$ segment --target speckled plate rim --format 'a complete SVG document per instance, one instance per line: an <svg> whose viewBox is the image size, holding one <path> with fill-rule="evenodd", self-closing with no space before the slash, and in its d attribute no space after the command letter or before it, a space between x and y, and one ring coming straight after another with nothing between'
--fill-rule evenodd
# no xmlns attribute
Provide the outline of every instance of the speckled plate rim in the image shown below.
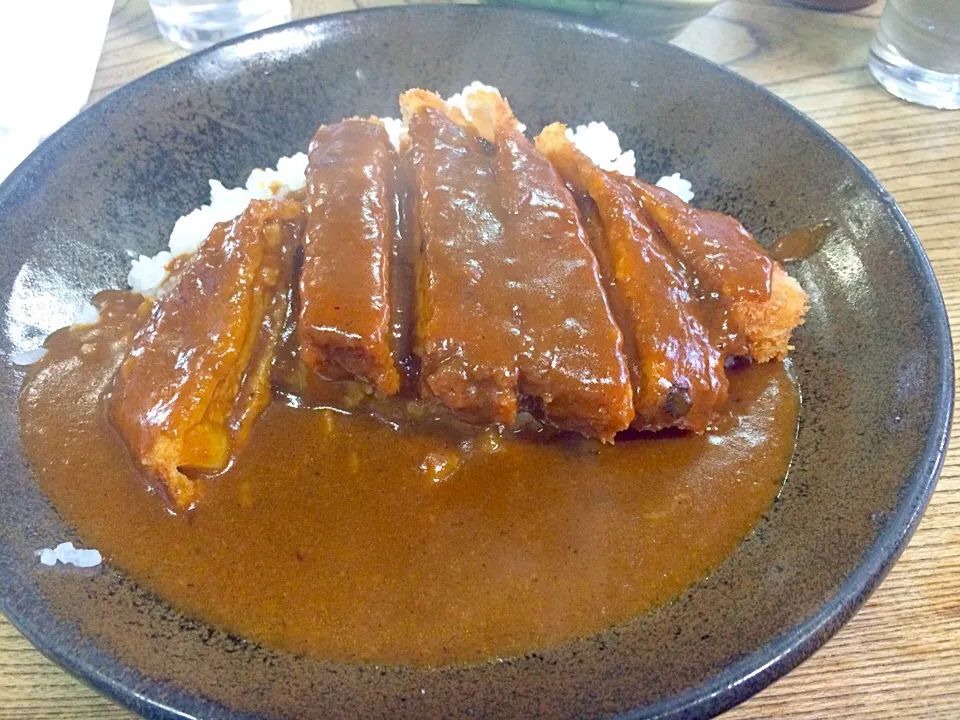
<svg viewBox="0 0 960 720"><path fill-rule="evenodd" d="M683 54L766 97L801 123L805 130L856 168L861 183L876 193L904 233L914 266L922 278L921 289L930 301L928 309L936 329L937 346L933 349L940 369L925 446L907 479L895 513L837 592L816 613L700 685L673 698L614 715L622 719L710 718L734 707L792 670L816 651L859 610L899 558L918 525L936 486L948 445L954 405L954 357L949 321L941 292L929 259L917 235L892 197L870 170L833 136L799 110L761 86L720 65L676 46L577 21L560 13L537 10L475 6L456 6L457 13L510 13L522 18L549 20L555 25L579 32L657 45L666 53ZM176 691L171 694L180 710L154 700L127 685L118 662L102 650L78 654L71 652L75 644L63 641L77 635L73 628L40 626L14 613L7 596L0 590L0 610L39 651L91 687L127 707L152 718L177 719L201 717L215 706L200 697ZM49 160L45 157L53 142L69 137L81 116L94 108L104 110L133 101L180 66L202 62L210 54L287 29L332 23L345 14L377 15L394 13L449 14L454 7L405 7L365 9L307 18L229 40L165 65L115 90L62 127L35 150L0 185L0 198L34 167ZM223 717L248 718L247 714L233 713ZM105 666L121 670L112 673Z"/></svg>

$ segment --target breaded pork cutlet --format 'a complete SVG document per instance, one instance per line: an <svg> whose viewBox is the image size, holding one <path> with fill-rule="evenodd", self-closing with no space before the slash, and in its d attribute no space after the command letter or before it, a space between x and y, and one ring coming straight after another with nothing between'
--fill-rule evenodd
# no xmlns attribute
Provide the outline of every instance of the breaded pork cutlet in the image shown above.
<svg viewBox="0 0 960 720"><path fill-rule="evenodd" d="M539 153L519 129L508 104L499 94L481 91L467 97L471 119L493 147L493 159L503 231L503 255L512 259L506 266L505 288L518 315L520 329L518 363L519 393L542 419L561 429L577 431L586 436L612 441L615 433L628 428L633 417L632 394L626 360L622 350L622 336L612 316L602 288L596 260L588 243L575 200L550 162Z"/></svg>
<svg viewBox="0 0 960 720"><path fill-rule="evenodd" d="M163 483L176 510L187 510L197 498L197 483L183 471L221 471L229 462L231 453L244 443L255 419L270 401L270 369L285 319L289 286L292 281L292 257L303 227L304 212L300 202L253 200L238 218L215 226L194 257L170 279L168 288L154 301L147 321L137 333L117 375L110 403L110 416L136 462L149 474Z"/></svg>
<svg viewBox="0 0 960 720"><path fill-rule="evenodd" d="M722 359L702 321L698 301L691 291L691 279L641 208L622 175L600 169L565 136L565 126L556 123L545 128L536 141L537 148L549 158L564 179L578 192L588 197L583 207L593 232L589 232L617 318L629 340L635 415L633 426L644 431L675 427L703 432L715 410L726 398L727 382Z"/></svg>
<svg viewBox="0 0 960 720"><path fill-rule="evenodd" d="M506 289L508 257L503 254L503 227L496 208L497 186L489 144L461 114L433 93L413 89L399 97L409 140L407 157L412 181L410 209L416 252L416 310L413 350L420 359L420 386L423 396L436 399L470 422L513 424L518 412L517 358L519 347L519 321Z"/></svg>
<svg viewBox="0 0 960 720"><path fill-rule="evenodd" d="M789 342L792 331L801 324L808 307L808 297L797 281L772 259L749 232L735 218L716 212L694 208L668 190L630 178L629 182L636 197L661 230L663 235L681 259L694 271L705 290L718 295L729 303L729 321L735 336L734 347L727 349L727 354L746 354L758 362L786 358L790 348Z"/></svg>
<svg viewBox="0 0 960 720"><path fill-rule="evenodd" d="M396 158L385 129L379 120L352 119L319 128L310 144L306 195L309 214L304 240L304 253L299 285L300 309L298 328L304 364L328 379L359 379L387 396L398 392L400 381L391 349L390 264L396 229L396 195L393 186Z"/></svg>

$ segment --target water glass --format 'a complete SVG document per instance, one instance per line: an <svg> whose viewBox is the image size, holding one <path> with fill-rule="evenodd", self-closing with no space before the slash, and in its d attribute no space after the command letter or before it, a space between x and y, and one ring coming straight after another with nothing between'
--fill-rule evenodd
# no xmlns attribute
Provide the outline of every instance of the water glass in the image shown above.
<svg viewBox="0 0 960 720"><path fill-rule="evenodd" d="M591 22L602 24L617 30L625 29L639 35L670 39L677 35L688 24L709 12L721 0L482 0L486 5L528 7L566 13Z"/></svg>
<svg viewBox="0 0 960 720"><path fill-rule="evenodd" d="M289 21L291 17L291 0L148 0L161 36L189 50L196 50L245 33L251 32Z"/></svg>
<svg viewBox="0 0 960 720"><path fill-rule="evenodd" d="M960 109L960 0L887 0L878 31L870 50L869 67L876 80L891 93L907 101L938 108L949 109Z"/></svg>

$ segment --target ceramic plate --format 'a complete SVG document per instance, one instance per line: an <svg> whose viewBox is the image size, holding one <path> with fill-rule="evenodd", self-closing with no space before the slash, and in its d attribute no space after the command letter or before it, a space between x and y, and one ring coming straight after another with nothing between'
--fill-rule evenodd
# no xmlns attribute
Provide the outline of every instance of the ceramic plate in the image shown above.
<svg viewBox="0 0 960 720"><path fill-rule="evenodd" d="M130 708L154 718L214 718L607 716L694 718L716 714L756 692L808 656L857 610L903 549L933 490L947 439L953 396L952 353L945 310L928 259L893 200L861 164L820 128L763 89L679 49L588 27L553 15L469 7L373 10L303 21L224 44L158 70L116 91L47 140L0 188L0 355L36 346L48 332L70 322L85 299L101 288L122 287L131 254L161 250L176 218L207 200L209 177L240 185L249 171L304 148L318 124L354 114L396 115L398 92L419 85L449 95L476 78L500 87L532 131L551 121L606 120L637 155L638 175L650 179L678 170L695 184L696 204L737 215L765 243L794 228L830 218L836 231L820 253L793 268L812 300L806 324L796 333L794 361L804 399L793 467L781 496L743 545L710 576L667 606L591 638L483 665L430 671L339 664L276 652L193 621L137 585L111 564L84 573L41 567L35 550L75 536L37 487L19 443L16 399L23 374L6 362L0 369L0 607L34 644L67 669Z"/></svg>

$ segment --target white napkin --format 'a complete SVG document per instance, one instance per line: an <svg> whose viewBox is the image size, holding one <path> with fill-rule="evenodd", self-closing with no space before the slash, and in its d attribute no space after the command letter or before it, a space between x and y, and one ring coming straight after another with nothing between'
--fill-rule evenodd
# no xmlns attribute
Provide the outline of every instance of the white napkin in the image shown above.
<svg viewBox="0 0 960 720"><path fill-rule="evenodd" d="M105 38L113 0L18 0L14 2L0 2L0 181L4 178L46 137L74 116L87 101Z"/></svg>

